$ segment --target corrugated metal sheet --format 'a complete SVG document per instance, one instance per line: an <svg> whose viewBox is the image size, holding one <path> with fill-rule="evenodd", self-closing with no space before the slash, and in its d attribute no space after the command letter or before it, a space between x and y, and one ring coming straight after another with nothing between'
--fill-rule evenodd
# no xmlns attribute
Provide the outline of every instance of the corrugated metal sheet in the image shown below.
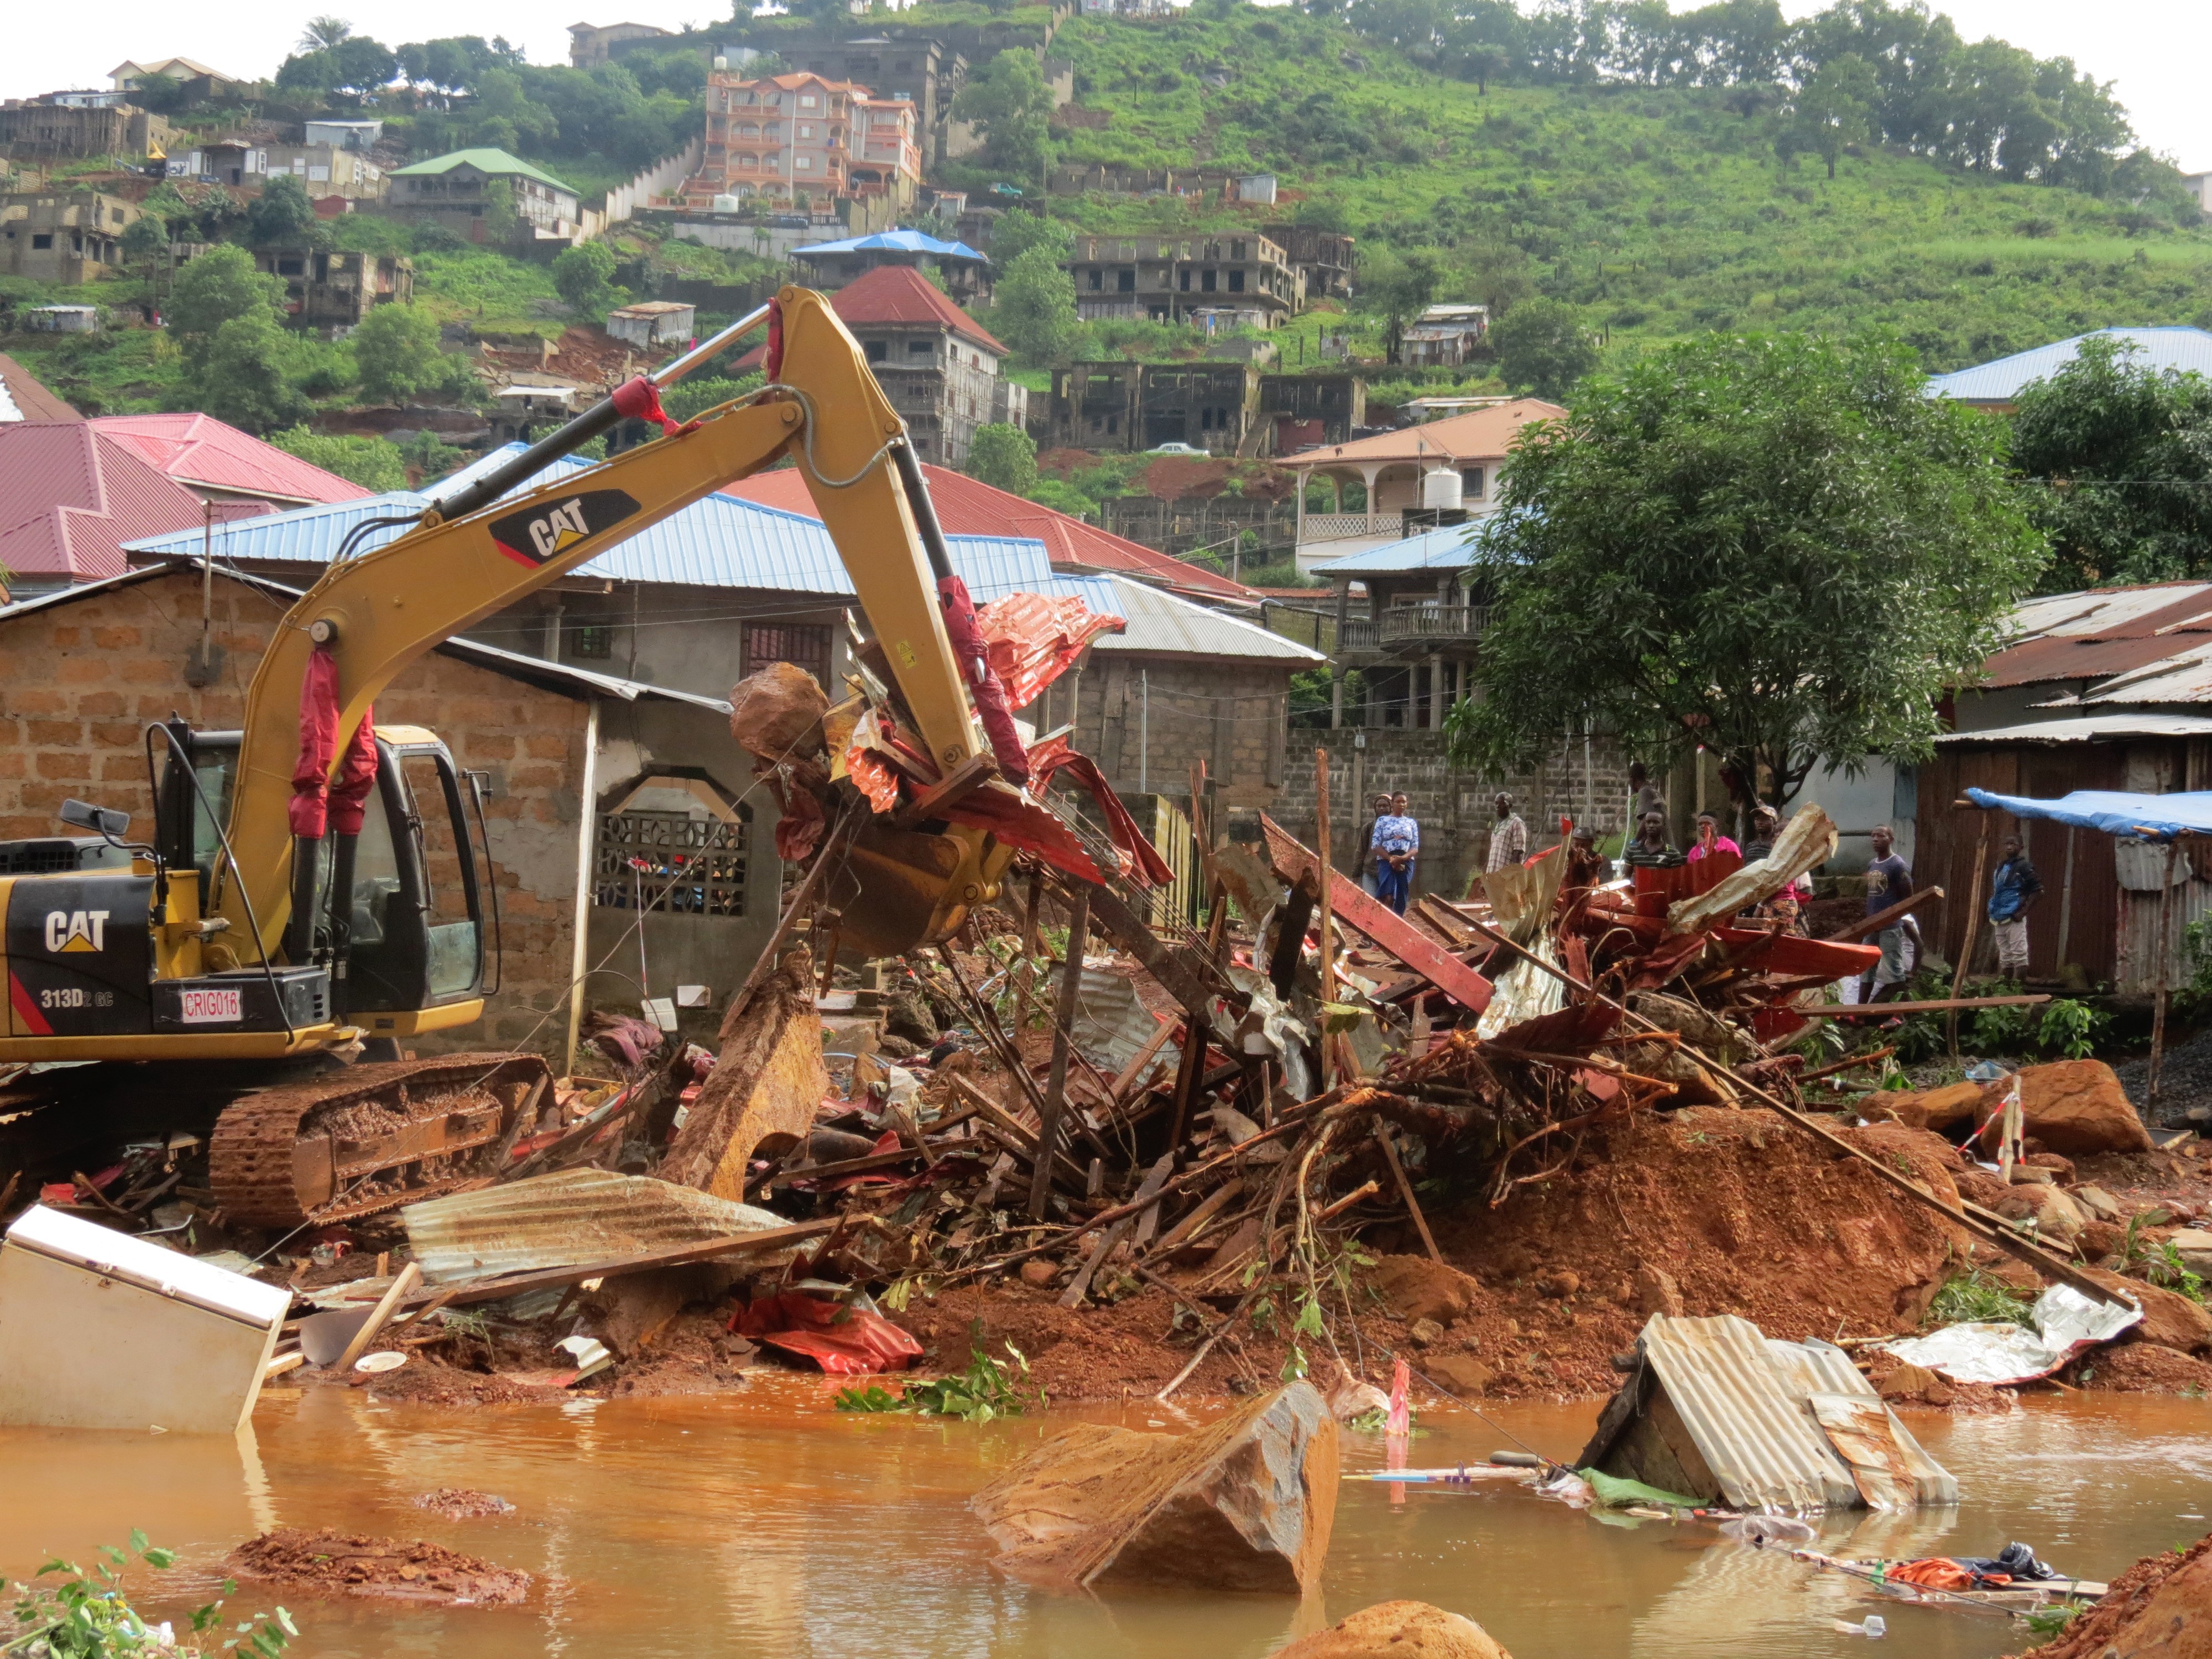
<svg viewBox="0 0 2212 1659"><path fill-rule="evenodd" d="M2158 664L2110 679L2085 691L2077 701L2082 706L2112 703L2163 706L2212 703L2212 643L2179 653Z"/></svg>
<svg viewBox="0 0 2212 1659"><path fill-rule="evenodd" d="M1092 647L1094 652L1244 658L1298 665L1327 661L1322 654L1253 623L1209 609L1126 576L1057 580L1104 586L1113 597L1103 605L1086 599L1092 609L1124 617L1128 625L1122 634L1098 637Z"/></svg>
<svg viewBox="0 0 2212 1659"><path fill-rule="evenodd" d="M1829 1442L1850 1472L1863 1498L1870 1508L1892 1510L1959 1502L1957 1480L1927 1454L1840 1349L1823 1340L1792 1343L1769 1339L1766 1348L1788 1390L1803 1400Z"/></svg>
<svg viewBox="0 0 2212 1659"><path fill-rule="evenodd" d="M1939 745L1959 747L1976 744L2037 743L2083 743L2157 738L2197 738L2212 736L2212 717L2115 713L2108 715L2054 720L1990 729L1949 733L1935 739Z"/></svg>
<svg viewBox="0 0 2212 1659"><path fill-rule="evenodd" d="M1767 1340L1754 1324L1739 1317L1678 1318L1661 1315L1651 1317L1640 1337L1643 1352L1729 1502L1737 1508L1809 1510L1857 1505L1858 1489L1769 1352Z"/></svg>
<svg viewBox="0 0 2212 1659"><path fill-rule="evenodd" d="M370 519L417 514L430 503L427 495L404 490L332 504L320 504L216 525L205 543L219 562L250 561L325 565L355 526ZM200 557L204 545L203 526L195 525L164 534L143 538L125 544L125 550L142 562L149 558ZM373 550L402 536L412 526L404 524L368 532L357 551Z"/></svg>
<svg viewBox="0 0 2212 1659"><path fill-rule="evenodd" d="M2093 337L2086 333L1958 371L1930 377L1925 387L1929 395L1977 402L2013 403L2028 384L2051 377L2073 362L2083 340ZM2142 327L2097 330L2097 335L2115 337L2140 348L2130 361L2136 366L2158 371L2168 369L2212 374L2212 334L2191 326Z"/></svg>
<svg viewBox="0 0 2212 1659"><path fill-rule="evenodd" d="M1321 562L1312 567L1312 574L1322 577L1362 573L1392 573L1463 568L1470 562L1472 553L1468 539L1482 521L1479 517L1470 524L1442 527L1410 536L1360 552Z"/></svg>
<svg viewBox="0 0 2212 1659"><path fill-rule="evenodd" d="M757 1207L729 1201L674 1183L595 1170L564 1171L409 1206L401 1212L414 1258L431 1284L577 1266L700 1243L787 1224L785 1218ZM789 1259L787 1252L748 1259L764 1267Z"/></svg>
<svg viewBox="0 0 2212 1659"><path fill-rule="evenodd" d="M333 502L361 499L370 494L362 487L205 414L194 411L99 416L88 423L105 435L131 446L147 460L174 480L283 501Z"/></svg>

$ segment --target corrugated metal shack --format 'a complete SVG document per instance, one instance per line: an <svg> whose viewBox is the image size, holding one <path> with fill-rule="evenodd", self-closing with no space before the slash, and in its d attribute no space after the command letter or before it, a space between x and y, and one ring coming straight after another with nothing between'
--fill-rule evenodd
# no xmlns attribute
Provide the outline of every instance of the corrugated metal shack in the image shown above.
<svg viewBox="0 0 2212 1659"><path fill-rule="evenodd" d="M1954 961L1972 907L1982 903L2005 836L2021 834L2046 893L2029 915L2031 978L2056 978L2067 963L2125 993L2148 993L2158 981L2157 942L2164 851L2056 824L1953 806L1968 787L2047 800L2080 789L2164 793L2212 789L2212 583L2186 581L2042 596L2022 604L2013 615L2014 642L1986 662L1983 684L1953 701L1954 730L1919 769L1913 866L1916 885L1941 884L1952 897L1921 921L1938 956ZM2212 910L2212 848L2191 841L2179 863L2166 970L2184 978L2184 927ZM1978 838L1988 837L1983 893L1971 892ZM1978 928L1976 970L1994 969L1990 929Z"/></svg>

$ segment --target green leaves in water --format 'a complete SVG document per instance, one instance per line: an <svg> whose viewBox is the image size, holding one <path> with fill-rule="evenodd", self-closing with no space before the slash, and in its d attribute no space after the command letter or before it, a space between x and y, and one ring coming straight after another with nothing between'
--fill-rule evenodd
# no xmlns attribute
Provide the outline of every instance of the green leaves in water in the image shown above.
<svg viewBox="0 0 2212 1659"><path fill-rule="evenodd" d="M894 1395L878 1383L842 1390L835 1399L837 1411L868 1413L908 1411L932 1415L957 1416L969 1422L986 1422L1000 1416L1019 1415L1032 1406L1041 1408L1048 1402L1043 1389L1027 1385L1030 1368L1025 1357L1010 1340L1002 1344L1018 1375L1011 1372L983 1348L981 1320L970 1325L970 1363L964 1372L908 1384L901 1395Z"/></svg>
<svg viewBox="0 0 2212 1659"><path fill-rule="evenodd" d="M125 1596L121 1574L133 1554L148 1568L164 1571L174 1564L174 1551L150 1546L144 1532L133 1528L127 1549L102 1545L90 1572L61 1558L47 1561L29 1581L13 1584L12 1626L0 1623L0 1655L29 1654L49 1659L109 1659L125 1655L243 1652L260 1659L277 1659L298 1631L286 1608L256 1614L236 1626L235 1634L216 1649L179 1648L143 1621ZM225 1601L220 1599L197 1610L191 1618L191 1630L200 1636L214 1632L223 1620ZM222 1597L235 1594L235 1583L224 1581Z"/></svg>

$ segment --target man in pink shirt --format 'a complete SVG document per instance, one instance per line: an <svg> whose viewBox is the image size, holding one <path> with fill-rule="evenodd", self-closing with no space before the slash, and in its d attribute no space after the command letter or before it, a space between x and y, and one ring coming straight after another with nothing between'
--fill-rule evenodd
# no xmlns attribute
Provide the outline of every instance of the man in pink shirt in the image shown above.
<svg viewBox="0 0 2212 1659"><path fill-rule="evenodd" d="M1741 848L1732 838L1720 833L1717 816L1709 811L1696 815L1696 840L1687 854L1687 861L1698 861L1712 854L1723 851L1741 856Z"/></svg>

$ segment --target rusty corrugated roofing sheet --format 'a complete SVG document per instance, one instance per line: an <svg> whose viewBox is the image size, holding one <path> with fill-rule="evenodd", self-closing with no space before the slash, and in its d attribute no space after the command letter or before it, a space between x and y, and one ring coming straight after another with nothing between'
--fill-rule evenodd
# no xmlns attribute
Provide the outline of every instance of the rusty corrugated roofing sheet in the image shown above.
<svg viewBox="0 0 2212 1659"><path fill-rule="evenodd" d="M564 1171L409 1206L401 1212L414 1258L432 1284L576 1266L710 1241L788 1224L773 1212L659 1180L590 1169ZM788 1253L747 1258L753 1265L766 1266L787 1258Z"/></svg>
<svg viewBox="0 0 2212 1659"><path fill-rule="evenodd" d="M1751 1322L1731 1315L1696 1319L1657 1315L1650 1319L1639 1340L1645 1357L1732 1506L1752 1510L1778 1508L1803 1510L1855 1507L1860 1501L1856 1486L1771 1358L1765 1335Z"/></svg>

